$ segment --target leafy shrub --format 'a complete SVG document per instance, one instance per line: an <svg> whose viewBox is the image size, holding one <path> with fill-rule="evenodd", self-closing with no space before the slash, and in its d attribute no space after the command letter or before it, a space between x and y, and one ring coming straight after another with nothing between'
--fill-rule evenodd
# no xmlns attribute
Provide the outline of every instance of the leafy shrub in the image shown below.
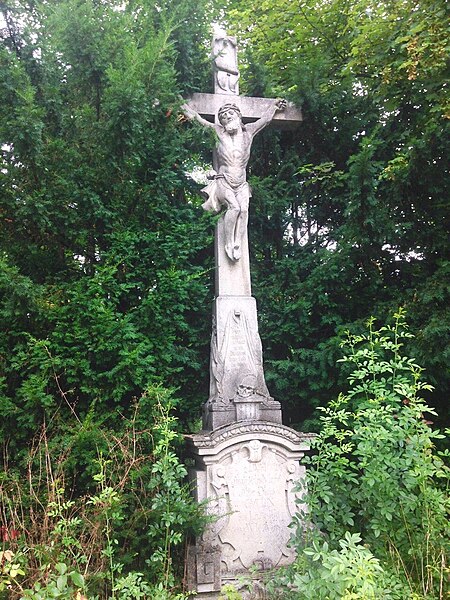
<svg viewBox="0 0 450 600"><path fill-rule="evenodd" d="M291 576L291 584L294 588L293 597L305 600L376 600L381 599L404 600L409 597L409 588L401 582L397 581L384 571L379 561L366 546L362 545L360 535L346 532L344 538L339 541L339 549L331 550L327 541L314 540L311 546L304 549L295 566L295 571Z"/></svg>
<svg viewBox="0 0 450 600"><path fill-rule="evenodd" d="M218 599L219 600L243 600L242 598L242 594L238 591L234 585L230 584L224 584L226 585L222 586L220 595Z"/></svg>
<svg viewBox="0 0 450 600"><path fill-rule="evenodd" d="M363 335L349 335L343 346L349 353L341 360L351 365L350 390L323 409L322 428L313 445L315 453L309 458L310 468L307 475L307 499L310 514L301 512L297 515L294 542L300 554L292 577L300 598L442 598L444 586L449 573L447 563L450 544L448 518L450 504L448 496L449 469L434 444L444 436L431 428L426 416L435 414L420 396L423 391L430 391L431 387L422 381L422 370L415 361L401 354L404 340L411 337L404 319L404 311L398 310L393 324L376 329L372 318L368 323L368 333Z"/></svg>
<svg viewBox="0 0 450 600"><path fill-rule="evenodd" d="M33 589L23 590L23 600L46 600L49 598L58 598L68 600L74 599L75 593L79 600L83 597L79 591L85 588L84 578L80 573L74 570L69 572L66 563L57 563L54 567L54 572L49 573L45 585L38 581L34 584Z"/></svg>

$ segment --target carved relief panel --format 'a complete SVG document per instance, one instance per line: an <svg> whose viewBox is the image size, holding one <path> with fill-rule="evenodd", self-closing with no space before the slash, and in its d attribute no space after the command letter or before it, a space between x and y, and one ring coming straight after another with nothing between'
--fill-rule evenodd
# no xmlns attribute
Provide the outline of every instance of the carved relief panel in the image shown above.
<svg viewBox="0 0 450 600"><path fill-rule="evenodd" d="M224 35L218 35L213 38L212 54L214 77L214 92L217 94L226 94L239 95L238 81L240 76L237 64L237 42L235 37Z"/></svg>
<svg viewBox="0 0 450 600"><path fill-rule="evenodd" d="M211 343L211 378L210 401L217 401L229 404L238 392L246 393L246 388L252 388L251 393L260 396L262 400L269 400L270 396L265 383L262 362L262 349L256 321L256 306L253 298L226 297L217 299L213 321L213 331Z"/></svg>
<svg viewBox="0 0 450 600"><path fill-rule="evenodd" d="M209 545L218 547L220 551L222 581L234 578L254 568L265 570L288 564L293 561L293 551L288 545L291 531L289 527L296 510L296 495L293 490L294 484L304 475L304 469L278 446L255 439L248 442L234 446L220 458L218 462L208 468L208 495L211 500L210 509L218 519L209 527L205 537Z"/></svg>

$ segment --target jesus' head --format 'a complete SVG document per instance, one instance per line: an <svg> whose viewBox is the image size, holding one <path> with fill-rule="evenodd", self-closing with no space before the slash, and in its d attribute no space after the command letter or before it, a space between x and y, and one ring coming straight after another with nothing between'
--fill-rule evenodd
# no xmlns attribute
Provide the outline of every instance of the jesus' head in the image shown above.
<svg viewBox="0 0 450 600"><path fill-rule="evenodd" d="M224 128L226 132L232 135L244 127L242 125L242 120L241 113L238 107L234 104L228 103L230 104L225 104L219 109L218 114L218 119L220 123Z"/></svg>

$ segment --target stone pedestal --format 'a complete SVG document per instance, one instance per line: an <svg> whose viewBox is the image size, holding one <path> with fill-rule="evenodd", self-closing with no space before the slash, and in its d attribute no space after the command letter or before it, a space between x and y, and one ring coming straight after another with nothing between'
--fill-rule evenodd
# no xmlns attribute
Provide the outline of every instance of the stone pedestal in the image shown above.
<svg viewBox="0 0 450 600"><path fill-rule="evenodd" d="M264 378L261 342L258 331L256 302L253 297L239 296L218 296L214 302L213 315L213 329L211 343L210 374L210 393L203 412L203 428L208 431L245 418L258 419L280 423L282 419L280 403L270 397Z"/></svg>
<svg viewBox="0 0 450 600"><path fill-rule="evenodd" d="M191 475L198 502L207 501L206 510L213 518L202 536L190 546L188 562L188 588L197 593L196 598L205 600L216 599L223 585L231 583L237 587L242 587L242 576L258 579L263 572L289 564L294 558L293 550L288 546L291 532L289 525L302 500L294 488L304 476L305 470L301 460L309 449L311 436L299 433L278 423L255 420L248 420L225 425L211 432L202 432L188 437L190 454L195 462Z"/></svg>

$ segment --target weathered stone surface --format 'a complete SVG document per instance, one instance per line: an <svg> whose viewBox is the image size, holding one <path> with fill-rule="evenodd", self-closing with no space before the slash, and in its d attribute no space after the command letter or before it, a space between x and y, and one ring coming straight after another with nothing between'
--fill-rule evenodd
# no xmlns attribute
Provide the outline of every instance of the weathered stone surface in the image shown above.
<svg viewBox="0 0 450 600"><path fill-rule="evenodd" d="M192 589L200 593L218 592L224 583L236 583L243 574L249 574L254 568L261 573L291 563L294 557L293 551L288 545L290 534L289 524L302 501L301 495L293 490L296 483L304 477L305 470L300 461L308 450L311 437L300 434L280 424L257 421L246 421L225 426L212 432L205 432L189 437L190 452L196 463L191 475L196 487L198 501L208 499L207 510L215 519L208 527L192 552L202 559L208 567L209 579L207 584L200 584L199 580ZM218 552L220 560L220 573L218 562Z"/></svg>
<svg viewBox="0 0 450 600"><path fill-rule="evenodd" d="M195 590L199 592L208 592L216 590L220 590L221 585L220 566L220 549L217 547L208 547L200 542L196 545L191 545L188 549L188 553L187 562L188 566L187 571L187 583L189 590Z"/></svg>
<svg viewBox="0 0 450 600"><path fill-rule="evenodd" d="M215 94L226 94L239 95L239 88L238 84L240 75L237 64L237 44L236 37L223 34L218 34L213 37L212 48L212 54L214 81L214 90Z"/></svg>
<svg viewBox="0 0 450 600"><path fill-rule="evenodd" d="M196 434L186 436L192 456L214 455L231 446L235 443L235 438L239 437L240 441L250 441L256 437L261 440L266 441L279 438L283 439L282 444L289 450L293 452L298 451L305 452L309 449L311 441L315 437L314 434L307 434L296 431L282 424L263 421L247 421L249 422L234 423L221 427L212 431L202 431Z"/></svg>
<svg viewBox="0 0 450 600"><path fill-rule="evenodd" d="M220 107L227 102L235 104L239 107L242 115L243 122L247 123L255 121L260 118L263 113L268 110L273 103L273 99L220 94L198 93L194 93L190 98L188 102L189 106L202 116L209 120L213 121L217 115ZM273 127L291 129L299 126L303 119L302 110L291 103L288 103L286 109L282 112L276 113L272 120Z"/></svg>
<svg viewBox="0 0 450 600"><path fill-rule="evenodd" d="M248 233L246 228L243 233L241 245L242 253L240 261L230 261L225 251L224 215L222 215L218 222L216 227L215 246L215 261L216 265L215 276L215 286L216 296L251 296L251 286L248 243Z"/></svg>
<svg viewBox="0 0 450 600"><path fill-rule="evenodd" d="M242 296L220 296L215 300L213 312L213 329L211 341L210 376L210 396L204 408L203 429L212 429L245 418L262 419L281 423L281 411L280 404L271 398L264 379L261 342L258 330L256 304L255 298ZM245 403L247 407L241 407Z"/></svg>
<svg viewBox="0 0 450 600"><path fill-rule="evenodd" d="M268 107L256 121L244 126L240 110L235 102L222 102L217 113L217 123L206 120L194 109L192 103L184 104L184 110L188 118L195 119L204 126L215 130L217 142L213 158L214 169L207 173L208 184L200 191L206 200L202 205L205 210L217 213L224 209L223 219L224 249L229 261L233 262L242 260L242 243L247 231L249 202L251 195L251 190L246 179L246 170L254 137L270 123L277 112L283 112L286 108L287 104L284 99L270 101Z"/></svg>

